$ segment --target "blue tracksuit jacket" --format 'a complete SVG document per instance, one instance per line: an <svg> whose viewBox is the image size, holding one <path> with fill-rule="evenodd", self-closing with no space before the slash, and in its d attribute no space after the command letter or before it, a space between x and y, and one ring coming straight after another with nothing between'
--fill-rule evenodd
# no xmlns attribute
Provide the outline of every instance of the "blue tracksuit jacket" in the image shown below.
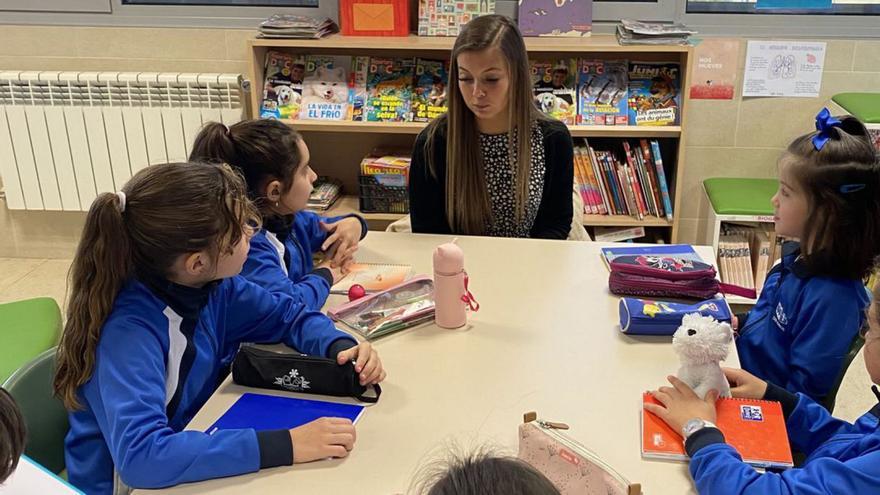
<svg viewBox="0 0 880 495"><path fill-rule="evenodd" d="M788 243L784 246L782 259L769 274L757 304L740 326L736 343L741 367L763 379L777 384L792 392L801 392L820 403L827 395L840 372L847 351L865 320L865 309L871 300L861 280L812 276L803 262L797 258L800 252L798 243Z"/></svg>
<svg viewBox="0 0 880 495"><path fill-rule="evenodd" d="M243 342L283 342L311 355L332 356L357 343L346 334L338 331L326 316L308 309L284 294L272 294L239 276L212 283L199 290L161 280L129 282L120 292L100 334L92 377L77 391L83 409L70 413L70 430L65 441L65 457L71 483L89 494L111 494L120 481L131 488L155 488L255 471L262 468L292 464L293 452L287 430L256 432L252 429L219 431L211 435L198 431L182 431L214 391L221 371L221 357Z"/></svg>

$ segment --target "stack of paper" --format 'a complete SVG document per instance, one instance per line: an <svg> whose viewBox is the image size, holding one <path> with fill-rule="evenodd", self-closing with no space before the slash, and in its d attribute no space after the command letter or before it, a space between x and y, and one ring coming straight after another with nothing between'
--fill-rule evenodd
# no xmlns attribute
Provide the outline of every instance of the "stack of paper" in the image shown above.
<svg viewBox="0 0 880 495"><path fill-rule="evenodd" d="M260 33L259 37L268 38L284 38L317 39L339 31L338 26L329 17L319 18L308 16L285 14L274 14L261 23L259 29Z"/></svg>
<svg viewBox="0 0 880 495"><path fill-rule="evenodd" d="M646 22L623 18L617 28L617 36L619 44L624 45L688 45L689 36L698 33L682 24L674 23Z"/></svg>

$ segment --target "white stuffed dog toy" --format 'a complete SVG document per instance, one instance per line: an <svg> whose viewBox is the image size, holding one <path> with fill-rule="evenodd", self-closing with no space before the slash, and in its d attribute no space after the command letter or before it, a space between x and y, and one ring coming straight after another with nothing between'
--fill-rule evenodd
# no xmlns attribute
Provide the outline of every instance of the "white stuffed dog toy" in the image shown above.
<svg viewBox="0 0 880 495"><path fill-rule="evenodd" d="M698 397L704 398L708 391L714 389L718 391L720 397L731 397L729 385L722 371L719 363L727 357L733 334L729 323L719 322L710 316L703 316L698 313L684 315L681 325L673 335L673 346L680 359L681 365L676 376L692 388Z"/></svg>

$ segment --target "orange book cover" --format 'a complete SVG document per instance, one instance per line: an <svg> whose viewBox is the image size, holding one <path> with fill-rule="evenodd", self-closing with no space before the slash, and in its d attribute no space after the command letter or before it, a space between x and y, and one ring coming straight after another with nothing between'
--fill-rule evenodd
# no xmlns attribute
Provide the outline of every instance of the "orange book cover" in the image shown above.
<svg viewBox="0 0 880 495"><path fill-rule="evenodd" d="M726 442L737 450L745 462L756 467L788 468L793 466L792 456L781 405L777 402L758 400L730 398L721 398L717 403L717 426L723 432ZM684 447L682 435L671 428L657 416L642 408L642 423L641 442L642 456L648 458L687 459ZM643 403L661 404L647 391L643 396Z"/></svg>
<svg viewBox="0 0 880 495"><path fill-rule="evenodd" d="M366 292L370 293L383 291L400 284L409 279L412 273L412 266L406 265L363 263L353 263L350 268L350 272L330 288L332 294L347 294L351 286L355 284L362 285Z"/></svg>

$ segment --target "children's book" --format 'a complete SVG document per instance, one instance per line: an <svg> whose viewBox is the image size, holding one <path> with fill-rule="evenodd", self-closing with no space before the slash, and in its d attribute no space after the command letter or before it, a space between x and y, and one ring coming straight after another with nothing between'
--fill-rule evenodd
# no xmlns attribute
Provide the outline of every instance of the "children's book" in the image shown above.
<svg viewBox="0 0 880 495"><path fill-rule="evenodd" d="M306 70L302 88L302 107L299 115L299 119L324 120L347 120L349 115L349 85L348 71L351 65L351 58L347 56L309 56L306 60Z"/></svg>
<svg viewBox="0 0 880 495"><path fill-rule="evenodd" d="M220 430L243 429L253 429L257 431L292 429L324 417L348 418L355 424L362 415L365 406L352 404L250 393L244 393L219 419L205 431L211 435Z"/></svg>
<svg viewBox="0 0 880 495"><path fill-rule="evenodd" d="M260 113L260 118L287 119L296 119L299 114L302 100L303 84L305 73L305 58L286 53L274 51L269 51L266 56L264 85Z"/></svg>
<svg viewBox="0 0 880 495"><path fill-rule="evenodd" d="M716 403L717 417L716 424L724 435L726 442L737 450L745 462L755 467L786 468L793 467L792 455L781 405L777 402L758 400L730 398L722 398ZM659 417L643 409L641 416L641 450L644 458L687 460L687 456L684 447L682 435L668 426ZM661 404L647 391L643 396L643 403Z"/></svg>
<svg viewBox="0 0 880 495"><path fill-rule="evenodd" d="M382 58L372 57L370 61L366 87L367 91L367 121L412 121L412 112L411 105L413 94L414 58Z"/></svg>
<svg viewBox="0 0 880 495"><path fill-rule="evenodd" d="M431 60L419 58L416 60L415 73L413 107L413 120L421 122L430 121L446 112L447 104L448 64L445 60Z"/></svg>
<svg viewBox="0 0 880 495"><path fill-rule="evenodd" d="M671 199L663 162L660 151L659 142L653 139L650 143L654 166L655 166L660 190L667 220L672 220L673 214Z"/></svg>
<svg viewBox="0 0 880 495"><path fill-rule="evenodd" d="M365 110L367 102L367 81L370 63L370 57L366 56L353 56L349 85L349 102L352 121L362 121L366 120Z"/></svg>
<svg viewBox="0 0 880 495"><path fill-rule="evenodd" d="M629 125L648 125L653 126L674 125L680 122L680 111L681 99L680 95L681 77L679 64L675 63L640 62L631 62L629 68L629 94L628 98L629 118Z"/></svg>
<svg viewBox="0 0 880 495"><path fill-rule="evenodd" d="M580 60L578 87L578 122L585 125L628 125L627 107L628 103L628 62L624 60L585 60Z"/></svg>
<svg viewBox="0 0 880 495"><path fill-rule="evenodd" d="M592 2L581 0L519 0L518 24L523 36L579 37L590 36L592 27Z"/></svg>
<svg viewBox="0 0 880 495"><path fill-rule="evenodd" d="M655 257L674 258L705 263L691 245L683 244L671 244L669 245L660 245L624 247L606 247L600 249L602 258L608 265L617 258L623 256L636 256Z"/></svg>
<svg viewBox="0 0 880 495"><path fill-rule="evenodd" d="M530 65L533 88L533 92L537 105L542 112L567 124L574 125L577 121L577 104L575 95L577 82L577 59L569 58L552 61L533 61Z"/></svg>
<svg viewBox="0 0 880 495"><path fill-rule="evenodd" d="M350 268L350 272L338 282L330 288L332 294L347 294L351 286L357 284L363 286L367 293L378 292L389 289L409 279L412 273L412 267L408 265L380 264L367 263L354 263Z"/></svg>

